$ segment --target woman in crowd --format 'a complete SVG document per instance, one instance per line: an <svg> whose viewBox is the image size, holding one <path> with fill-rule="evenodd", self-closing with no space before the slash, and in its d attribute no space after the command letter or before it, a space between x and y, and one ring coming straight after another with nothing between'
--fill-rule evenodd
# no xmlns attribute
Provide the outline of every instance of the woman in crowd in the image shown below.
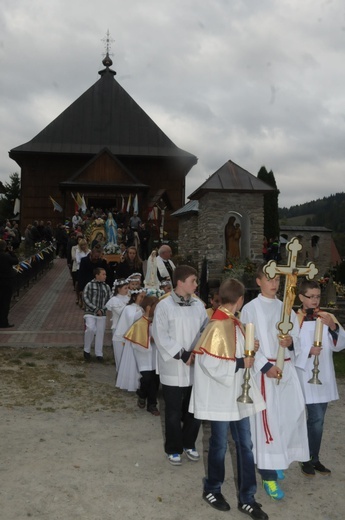
<svg viewBox="0 0 345 520"><path fill-rule="evenodd" d="M140 273L143 277L143 263L138 254L137 248L133 246L129 246L123 256L119 265L117 266L115 276L117 278L127 278L131 275L135 273Z"/></svg>

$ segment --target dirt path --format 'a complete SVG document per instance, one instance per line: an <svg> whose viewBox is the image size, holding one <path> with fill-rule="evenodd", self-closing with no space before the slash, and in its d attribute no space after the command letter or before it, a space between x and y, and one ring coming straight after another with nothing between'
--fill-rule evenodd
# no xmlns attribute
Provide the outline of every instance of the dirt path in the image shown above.
<svg viewBox="0 0 345 520"><path fill-rule="evenodd" d="M86 364L82 361L82 348L49 348L23 349L2 347L0 351L1 381L0 409L2 461L0 473L0 517L4 520L23 520L29 518L43 520L108 520L112 519L207 520L222 518L245 518L236 508L235 488L231 457L227 455L226 480L222 491L233 507L229 513L220 513L210 508L201 498L204 462L194 463L184 460L181 467L171 467L164 458L162 417L153 417L145 411L137 409L134 395L116 390L113 385L114 371L111 348L106 349L104 365L94 363ZM257 498L272 519L299 520L344 520L345 455L344 448L345 410L344 405L345 381L338 385L343 399L329 407L322 452L323 460L333 471L332 477L304 478L295 462L286 473L286 478L282 485L287 497L280 503L272 502L259 487ZM209 430L206 422L200 432L197 446L206 461Z"/></svg>

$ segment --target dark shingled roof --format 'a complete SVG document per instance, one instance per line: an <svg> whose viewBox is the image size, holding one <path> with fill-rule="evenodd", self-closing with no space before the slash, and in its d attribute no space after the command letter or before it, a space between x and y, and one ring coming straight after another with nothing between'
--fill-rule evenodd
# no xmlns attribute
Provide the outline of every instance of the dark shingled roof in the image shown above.
<svg viewBox="0 0 345 520"><path fill-rule="evenodd" d="M101 78L45 128L30 141L11 150L10 157L22 152L70 154L97 154L102 148L107 147L113 155L141 156L178 157L189 159L193 166L197 161L197 157L177 147L152 120L120 85L114 78L115 73L107 66L104 70L99 72Z"/></svg>
<svg viewBox="0 0 345 520"><path fill-rule="evenodd" d="M186 215L189 214L198 214L199 210L199 204L198 200L190 200L182 207L170 215L176 217L181 217Z"/></svg>
<svg viewBox="0 0 345 520"><path fill-rule="evenodd" d="M230 160L229 160L213 174L196 190L187 198L192 199L198 199L208 192L220 191L237 192L256 192L265 193L276 190Z"/></svg>

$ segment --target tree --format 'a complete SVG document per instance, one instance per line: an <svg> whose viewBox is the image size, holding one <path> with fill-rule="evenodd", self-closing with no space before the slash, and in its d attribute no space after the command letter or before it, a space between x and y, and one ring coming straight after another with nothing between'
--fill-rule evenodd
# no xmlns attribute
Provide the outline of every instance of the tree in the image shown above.
<svg viewBox="0 0 345 520"><path fill-rule="evenodd" d="M277 238L279 237L279 225L278 202L279 191L277 187L273 171L267 172L265 166L262 166L258 173L257 177L261 180L275 189L276 190L269 193L264 194L264 236L268 239L266 240Z"/></svg>
<svg viewBox="0 0 345 520"><path fill-rule="evenodd" d="M2 184L3 195L0 201L0 220L11 219L14 215L14 206L16 199L20 199L20 178L18 173L12 173L10 176L10 182Z"/></svg>

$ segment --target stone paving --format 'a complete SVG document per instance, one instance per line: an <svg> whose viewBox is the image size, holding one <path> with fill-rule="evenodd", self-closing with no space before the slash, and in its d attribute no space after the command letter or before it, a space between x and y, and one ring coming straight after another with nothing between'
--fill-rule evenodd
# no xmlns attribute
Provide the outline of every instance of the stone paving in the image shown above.
<svg viewBox="0 0 345 520"><path fill-rule="evenodd" d="M12 306L8 320L16 325L11 329L0 329L0 346L13 347L23 347L52 346L56 347L71 346L83 346L83 335L84 327L83 312L75 302L75 294L66 260L57 258L49 271L42 275L20 300ZM111 332L108 318L104 344L111 345Z"/></svg>

